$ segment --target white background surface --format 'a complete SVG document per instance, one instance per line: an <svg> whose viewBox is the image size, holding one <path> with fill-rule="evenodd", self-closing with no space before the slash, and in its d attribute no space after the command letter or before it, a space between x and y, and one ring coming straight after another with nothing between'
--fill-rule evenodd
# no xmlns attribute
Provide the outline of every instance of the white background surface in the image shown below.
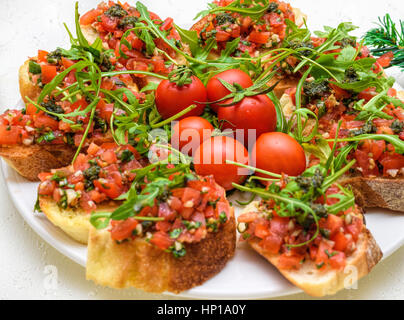
<svg viewBox="0 0 404 320"><path fill-rule="evenodd" d="M146 294L136 290L128 290L118 291L99 287L85 280L85 270L59 253L40 238L28 227L10 202L3 180L0 181L0 299L148 299L171 298L167 296ZM74 7L74 0L38 0L34 1L12 0L0 0L0 109L12 108L19 99L17 70L29 55L35 56L37 49L52 50L58 46L68 46L68 39L62 24L65 21L73 31ZM340 1L291 0L293 5L302 9L309 17L308 23L312 30L320 28L325 24L334 26L343 21L351 21L362 28L356 33L360 35L372 26L378 15L390 12L395 19L404 18L404 6L401 0L388 0L383 2L372 0L338 0ZM360 282L357 290L343 291L330 299L404 299L404 247L375 268L371 274ZM180 26L189 27L195 14L205 7L207 0L144 0L143 2L162 17L172 16ZM54 268L49 266L56 267L58 275L57 288L50 288L46 285L48 272ZM82 13L96 6L98 1L82 0L79 7ZM309 299L307 295L299 294L285 298L294 299ZM404 78L402 73L399 80Z"/></svg>

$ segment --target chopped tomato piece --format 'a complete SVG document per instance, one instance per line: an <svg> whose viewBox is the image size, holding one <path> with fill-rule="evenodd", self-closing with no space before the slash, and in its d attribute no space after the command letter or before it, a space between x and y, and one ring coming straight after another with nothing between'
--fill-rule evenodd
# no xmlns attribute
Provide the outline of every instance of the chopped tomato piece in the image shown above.
<svg viewBox="0 0 404 320"><path fill-rule="evenodd" d="M227 41L231 38L231 34L228 33L228 32L220 30L218 30L216 34L216 41L221 42Z"/></svg>
<svg viewBox="0 0 404 320"><path fill-rule="evenodd" d="M327 220L326 225L328 230L330 230L330 232L331 236L338 232L343 226L343 222L342 218L332 214L329 214L327 218Z"/></svg>
<svg viewBox="0 0 404 320"><path fill-rule="evenodd" d="M41 195L53 195L54 190L56 185L56 181L46 180L40 183L38 193Z"/></svg>
<svg viewBox="0 0 404 320"><path fill-rule="evenodd" d="M260 44L266 44L268 41L270 36L270 32L264 32L252 31L249 36L249 41Z"/></svg>
<svg viewBox="0 0 404 320"><path fill-rule="evenodd" d="M269 224L269 223L267 220L261 219L257 221L255 228L255 236L261 239L265 239L266 237L270 235Z"/></svg>
<svg viewBox="0 0 404 320"><path fill-rule="evenodd" d="M272 232L269 231L265 233L266 235L260 243L260 245L263 249L269 253L273 254L277 254L280 250L283 242L283 239L278 235ZM264 235L264 233L260 232L261 235ZM257 234L257 229L255 231Z"/></svg>
<svg viewBox="0 0 404 320"><path fill-rule="evenodd" d="M58 121L42 113L34 116L34 124L36 128L49 128L52 130L56 130L59 128L59 124Z"/></svg>
<svg viewBox="0 0 404 320"><path fill-rule="evenodd" d="M108 181L106 181L94 180L93 182L95 187L99 189L101 193L102 192L105 193L109 198L114 199L121 195L123 191L116 183Z"/></svg>
<svg viewBox="0 0 404 320"><path fill-rule="evenodd" d="M338 252L335 255L333 251L332 256L329 260L329 262L330 266L334 269L342 269L345 267L346 263L346 257L344 253L342 252Z"/></svg>
<svg viewBox="0 0 404 320"><path fill-rule="evenodd" d="M154 244L155 245L159 248L163 250L167 250L174 242L174 240L170 238L168 234L160 231L159 231L155 233L154 233L152 239L151 237L150 243Z"/></svg>
<svg viewBox="0 0 404 320"><path fill-rule="evenodd" d="M164 202L161 202L159 206L158 216L165 219L166 221L170 221L175 220L176 216L175 211L171 210L168 204Z"/></svg>
<svg viewBox="0 0 404 320"><path fill-rule="evenodd" d="M11 126L0 125L0 144L3 145L12 145L17 144L21 142L21 129Z"/></svg>
<svg viewBox="0 0 404 320"><path fill-rule="evenodd" d="M101 25L106 31L110 32L114 32L117 26L118 22L116 19L111 18L104 14L104 15L101 16Z"/></svg>
<svg viewBox="0 0 404 320"><path fill-rule="evenodd" d="M42 50L38 50L38 54L37 58L39 63L42 63L47 62L47 55L50 54L46 51Z"/></svg>
<svg viewBox="0 0 404 320"><path fill-rule="evenodd" d="M92 9L86 13L81 17L80 18L80 24L83 25L89 25L96 21L97 17L102 14L102 11L98 9Z"/></svg>
<svg viewBox="0 0 404 320"><path fill-rule="evenodd" d="M386 53L379 58L378 57L377 62L381 67L386 68L390 66L391 62L394 58L394 53L391 51L390 51Z"/></svg>
<svg viewBox="0 0 404 320"><path fill-rule="evenodd" d="M331 240L335 242L334 249L339 251L344 252L346 251L350 242L343 232L337 232L336 234L331 237Z"/></svg>
<svg viewBox="0 0 404 320"><path fill-rule="evenodd" d="M101 148L97 145L95 143L91 143L87 150L87 153L90 155L96 155L97 153Z"/></svg>
<svg viewBox="0 0 404 320"><path fill-rule="evenodd" d="M185 188L182 196L181 200L184 204L188 202L192 202L194 204L191 206L196 206L199 204L201 197L201 192L192 188Z"/></svg>
<svg viewBox="0 0 404 320"><path fill-rule="evenodd" d="M106 162L110 164L116 163L117 161L117 157L114 151L112 150L107 150L101 154L101 159Z"/></svg>
<svg viewBox="0 0 404 320"><path fill-rule="evenodd" d="M42 83L46 84L50 82L56 77L57 73L57 67L52 65L41 65L42 77Z"/></svg>
<svg viewBox="0 0 404 320"><path fill-rule="evenodd" d="M299 269L300 267L304 257L297 255L292 255L282 254L279 258L278 265L276 266L280 269L284 270Z"/></svg>
<svg viewBox="0 0 404 320"><path fill-rule="evenodd" d="M356 242L358 239L363 227L363 220L357 217L353 217L352 223L346 226L346 230L351 234L354 241Z"/></svg>
<svg viewBox="0 0 404 320"><path fill-rule="evenodd" d="M289 218L283 218L275 216L272 219L270 222L270 231L280 236L281 237L283 237L287 235L289 227Z"/></svg>
<svg viewBox="0 0 404 320"><path fill-rule="evenodd" d="M112 221L111 238L116 241L122 241L132 236L132 234L138 224L138 221L132 218L128 218L128 219L121 221Z"/></svg>

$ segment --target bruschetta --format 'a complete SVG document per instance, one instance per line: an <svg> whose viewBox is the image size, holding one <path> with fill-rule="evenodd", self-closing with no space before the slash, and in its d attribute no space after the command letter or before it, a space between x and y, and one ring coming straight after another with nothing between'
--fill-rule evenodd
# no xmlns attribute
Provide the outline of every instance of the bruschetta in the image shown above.
<svg viewBox="0 0 404 320"><path fill-rule="evenodd" d="M319 175L306 175L292 180L284 179L277 185L270 188L266 198L265 191L261 193L265 199L260 202L251 203L238 218L238 229L241 233L241 241L247 241L250 246L277 268L284 277L310 295L318 297L334 294L344 288L351 286L358 280L369 273L382 257L382 253L376 242L366 227L360 206L352 204L344 205L341 197L349 195L349 191L336 185L329 187L318 199ZM307 193L299 198L298 194L302 191ZM290 200L282 201L289 196ZM303 203L291 204L298 201Z"/></svg>
<svg viewBox="0 0 404 320"><path fill-rule="evenodd" d="M90 118L91 109L85 115L83 110L88 107L91 101L85 97L79 86L76 76L77 70L71 68L77 63L83 63L82 59L72 60L68 58L72 53L66 50L59 48L51 52L39 50L37 56L26 61L20 70L19 79L21 95L26 102L26 107L22 110L8 110L1 116L0 155L25 178L36 182L38 173L66 166L71 162L79 145L85 148L92 142L101 143L113 140L109 127L112 113L117 111L112 94L103 98L98 102L86 140L82 143L82 138ZM118 90L129 90L140 102L146 95L138 93L138 86L128 74L118 74L113 76L102 77L101 89L110 92ZM41 97L41 102L37 100L47 84L62 73L66 76L58 82L57 89L48 93L45 97ZM99 65L100 71L108 71L113 62L108 60ZM62 119L57 115L69 115ZM116 114L122 114L121 110Z"/></svg>
<svg viewBox="0 0 404 320"><path fill-rule="evenodd" d="M155 293L168 292L179 293L202 284L223 269L226 264L234 255L236 242L235 221L233 209L226 200L224 189L218 186L210 176L189 181L179 188L171 189L169 199L165 202L157 201L156 207L144 209L138 214L146 219L154 217L165 217L160 221L152 223L136 221L142 217L134 216L122 221L111 221L110 226L105 230L90 229L86 277L98 284L114 288L123 288L132 287Z"/></svg>
<svg viewBox="0 0 404 320"><path fill-rule="evenodd" d="M86 154L80 153L75 162L67 167L44 172L39 175L41 182L38 188L38 194L39 206L41 210L53 224L59 227L75 240L83 244L87 244L90 225L89 219L91 212L96 211L112 210L120 203L112 201L125 192L134 176L131 170L142 167L142 160L134 148L128 145L120 147L114 143L104 143L99 145L91 143Z"/></svg>
<svg viewBox="0 0 404 320"><path fill-rule="evenodd" d="M234 253L236 240L234 212L227 200L224 189L217 185L211 177L199 177L189 172L176 171L175 165L159 165L153 164L145 167L136 159L137 153L133 147L113 144L104 144L100 146L93 144L89 147L87 155L81 154L71 167L41 174L41 182L38 190L40 208L52 223L59 227L75 240L88 245L87 278L93 280L98 284L115 288L135 287L146 291L157 292L169 291L177 293L201 284L221 270ZM107 225L100 228L98 222L105 218L109 219ZM142 170L151 174L143 177ZM164 175L156 177L164 169Z"/></svg>
<svg viewBox="0 0 404 320"><path fill-rule="evenodd" d="M99 37L102 41L104 49L109 50L113 50L118 63L115 70L147 71L166 76L175 66L175 64L187 64L183 56L172 49L162 39L157 37L151 32L145 29L147 23L141 20L139 11L134 7L127 3L121 4L110 1L107 3L102 1L96 8L89 11L80 17L80 24L82 32L89 42L92 43ZM168 18L163 20L153 12L149 12L150 19L158 26L160 31L164 33L169 40L175 40L181 49L186 52L189 50L181 44L179 33L174 28L173 18ZM133 78L141 89L151 82L158 84L162 79L153 76L138 74L132 74Z"/></svg>
<svg viewBox="0 0 404 320"><path fill-rule="evenodd" d="M209 14L201 19L192 26L191 30L197 32L201 40L205 42L212 37L217 41L218 49L210 51L209 59L213 60L217 59L220 55L221 50L225 48L227 43L237 38L241 39L234 53L235 56L245 54L254 57L281 46L286 36L286 25L285 20L289 19L298 26L303 26L306 17L298 8L293 8L288 4L282 1L271 1L268 5L267 13L264 14L256 21L247 14L242 15L236 12L226 11ZM299 78L292 75L284 75L279 73L267 84L271 86L277 83L274 92L279 99L286 89L297 85ZM214 2L219 6L224 7L235 1L224 0Z"/></svg>
<svg viewBox="0 0 404 320"><path fill-rule="evenodd" d="M385 98L394 100L394 104L388 103L378 116L369 121L358 119L360 110L355 108L355 104L360 103L366 104L378 94L373 88L369 88L359 93L353 93L333 85L329 85L324 82L318 83L314 81L304 84L303 99L310 99L304 106L318 115L319 126L318 131L322 139L333 140L335 137L339 121L341 125L338 135L339 139L348 141L339 143L338 148L350 149L347 155L347 159L357 159L357 165L340 180L340 184L353 186L358 204L365 208L380 207L400 212L404 212L404 194L403 181L404 159L402 146L400 147L404 133L403 121L404 117L403 108L404 104L400 100L399 94L392 87ZM295 88L287 92L280 100L285 114L289 117L295 111ZM307 97L315 86L322 86L323 90L318 97ZM306 133L310 133L314 128L315 122L311 121L306 128ZM315 163L320 160L312 154L310 160ZM313 150L315 143L307 149ZM365 139L368 135L369 139Z"/></svg>

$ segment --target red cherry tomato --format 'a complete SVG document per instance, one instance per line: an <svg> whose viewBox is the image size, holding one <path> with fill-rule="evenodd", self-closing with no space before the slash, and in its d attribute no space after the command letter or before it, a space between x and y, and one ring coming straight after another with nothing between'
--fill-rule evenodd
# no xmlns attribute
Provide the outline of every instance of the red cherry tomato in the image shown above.
<svg viewBox="0 0 404 320"><path fill-rule="evenodd" d="M205 104L196 102L203 102L207 101L207 96L206 89L201 81L196 76L191 76L192 82L191 84L186 84L180 87L175 83L173 83L168 80L163 80L159 85L156 91L156 106L161 116L165 119L167 119L175 115L190 106L196 103L197 107L180 118L178 120L191 116L199 116L204 112Z"/></svg>
<svg viewBox="0 0 404 320"><path fill-rule="evenodd" d="M265 95L258 95L251 97L246 97L236 105L228 107L220 107L218 113L218 118L222 123L222 129L229 129L233 130L240 129L244 130L244 144L247 145L249 136L249 129L256 129L256 136L254 137L254 142L263 134L267 132L271 132L275 131L277 122L277 115L273 102ZM225 102L225 104L231 103L231 100Z"/></svg>
<svg viewBox="0 0 404 320"><path fill-rule="evenodd" d="M235 165L227 164L226 159L244 164L249 164L249 157L248 152L240 142L229 137L223 136L217 136L204 141L195 153L194 161L196 174L203 176L213 175L217 183L227 190L233 189L232 183L243 183L247 176L247 172L243 172L243 169Z"/></svg>
<svg viewBox="0 0 404 320"><path fill-rule="evenodd" d="M286 134L278 132L264 133L257 141L253 149L252 159L255 160L255 166L260 169L268 171L273 173L280 174L284 173L290 176L297 176L304 172L306 168L306 157L303 149L296 140ZM268 178L268 176L260 173L256 174L261 177Z"/></svg>
<svg viewBox="0 0 404 320"><path fill-rule="evenodd" d="M188 117L177 122L173 129L173 133L171 139L171 145L175 148L182 152L191 156L195 153L196 150L203 141L211 137L212 132L214 131L214 127L205 119L200 117Z"/></svg>
<svg viewBox="0 0 404 320"><path fill-rule="evenodd" d="M253 83L249 75L242 71L237 69L233 69L222 72L216 75L210 79L207 85L207 92L208 100L212 102L219 100L228 95L230 91L224 87L222 83L218 80L220 79L225 81L232 85L236 83L240 85L244 88L252 87ZM213 111L217 112L220 106L218 104L214 104L210 106Z"/></svg>

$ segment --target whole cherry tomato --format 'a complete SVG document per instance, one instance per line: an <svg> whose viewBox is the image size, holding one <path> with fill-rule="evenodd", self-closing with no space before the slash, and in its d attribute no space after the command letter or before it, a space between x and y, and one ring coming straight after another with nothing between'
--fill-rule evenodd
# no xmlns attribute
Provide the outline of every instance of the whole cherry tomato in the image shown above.
<svg viewBox="0 0 404 320"><path fill-rule="evenodd" d="M253 149L252 154L253 163L257 168L277 174L286 174L290 176L297 176L303 173L306 168L306 158L304 150L296 140L286 134L278 132L264 133L257 141ZM257 176L267 178L271 178L268 176L257 172Z"/></svg>
<svg viewBox="0 0 404 320"><path fill-rule="evenodd" d="M188 107L195 104L197 107L178 119L179 120L191 116L198 116L203 113L205 106L203 103L197 103L207 101L207 94L206 89L202 82L197 77L193 76L191 77L192 83L179 86L175 83L168 80L163 80L159 85L156 91L156 102L157 110L164 119L168 119L174 116Z"/></svg>
<svg viewBox="0 0 404 320"><path fill-rule="evenodd" d="M218 80L220 79L225 81L232 85L235 83L239 84L243 88L247 88L252 86L253 82L248 74L238 69L231 69L218 74L212 77L209 81L207 85L207 91L208 101L213 102L219 100L230 94L230 91L224 87L222 83ZM216 112L218 112L219 107L221 107L217 103L209 106Z"/></svg>
<svg viewBox="0 0 404 320"><path fill-rule="evenodd" d="M220 107L218 113L218 118L222 125L222 129L229 129L233 130L240 129L244 130L244 144L247 145L249 136L249 129L256 129L256 136L253 138L255 142L263 133L276 131L277 117L276 110L272 101L265 95L256 95L258 96L246 97L234 106ZM231 99L224 103L227 104L231 103Z"/></svg>
<svg viewBox="0 0 404 320"><path fill-rule="evenodd" d="M229 160L247 165L249 162L249 157L248 152L244 146L239 142L232 138L224 136L217 136L206 140L202 143L195 153L194 162L195 170L198 175L204 176L213 175L216 182L226 190L230 190L233 189L232 183L236 183L240 184L244 182L247 176L248 172L244 169L232 164L227 164L225 160Z"/></svg>
<svg viewBox="0 0 404 320"><path fill-rule="evenodd" d="M185 154L192 156L201 143L205 140L210 138L214 128L206 119L199 117L188 117L177 122L173 128L172 132L171 143L172 146Z"/></svg>

